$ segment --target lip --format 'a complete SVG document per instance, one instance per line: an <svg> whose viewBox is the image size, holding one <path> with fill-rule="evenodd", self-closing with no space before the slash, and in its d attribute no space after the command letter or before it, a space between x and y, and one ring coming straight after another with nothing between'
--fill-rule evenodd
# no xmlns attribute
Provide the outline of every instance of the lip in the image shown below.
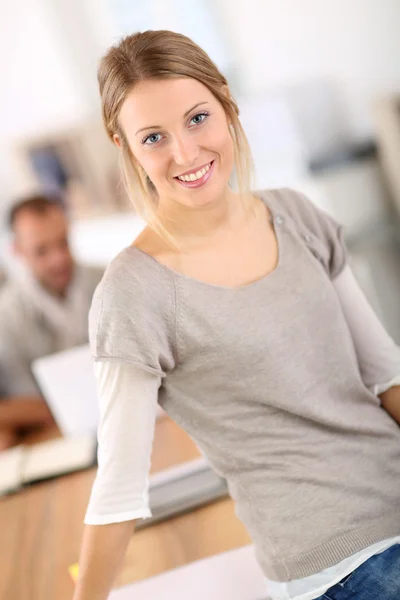
<svg viewBox="0 0 400 600"><path fill-rule="evenodd" d="M194 181L181 181L178 177L174 177L175 180L184 187L189 188L197 188L203 186L210 178L214 170L215 160L213 160L209 163L205 163L205 167L206 166L211 163L210 169L199 179ZM191 171L192 173L197 171L204 167L200 167L195 171ZM189 174L190 172L186 173Z"/></svg>
<svg viewBox="0 0 400 600"><path fill-rule="evenodd" d="M202 164L204 165L199 166L194 169L178 174L180 175L175 177L177 177L194 174L211 163L213 161L207 161L209 162Z"/></svg>

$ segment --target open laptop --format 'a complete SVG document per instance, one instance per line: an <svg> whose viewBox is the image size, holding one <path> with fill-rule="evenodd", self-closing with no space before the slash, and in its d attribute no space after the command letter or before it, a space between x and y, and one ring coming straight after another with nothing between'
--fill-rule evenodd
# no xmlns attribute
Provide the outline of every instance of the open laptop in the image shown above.
<svg viewBox="0 0 400 600"><path fill-rule="evenodd" d="M96 435L99 417L97 397L97 390L90 347L86 344L37 359L32 363L32 372L46 402L63 436L73 436L92 433ZM165 413L159 405L157 417L161 417Z"/></svg>
<svg viewBox="0 0 400 600"><path fill-rule="evenodd" d="M80 436L90 434L96 435L99 417L96 382L89 345L84 345L35 360L32 366L32 370L38 385L64 437ZM137 527L143 527L164 519L195 508L228 495L226 482L213 471L205 458L199 458L149 476L149 501L152 512L152 517L137 522ZM158 419L166 413L158 407Z"/></svg>
<svg viewBox="0 0 400 600"><path fill-rule="evenodd" d="M96 434L99 417L96 383L93 367L93 361L90 350L89 345L84 345L40 358L34 361L31 368L38 386L63 436L67 437L85 434Z"/></svg>

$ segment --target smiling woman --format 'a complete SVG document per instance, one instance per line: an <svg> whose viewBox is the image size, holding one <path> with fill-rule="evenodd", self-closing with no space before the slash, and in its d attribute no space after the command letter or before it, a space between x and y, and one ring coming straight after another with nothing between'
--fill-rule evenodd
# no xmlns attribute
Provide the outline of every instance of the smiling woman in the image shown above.
<svg viewBox="0 0 400 600"><path fill-rule="evenodd" d="M287 189L254 191L250 188L251 156L227 82L207 55L187 37L166 31L149 31L126 37L103 58L99 73L104 120L110 138L120 148L125 176L135 206L148 224L143 232L113 260L95 294L89 318L90 340L100 398L99 467L85 518L86 526L75 600L106 600L136 520L150 515L148 477L157 404L193 438L218 474L226 479L239 516L253 540L258 561L266 577L269 595L273 600L365 599L364 571L349 577L360 566L381 553L378 581L367 584L379 600L397 600L400 596L400 495L400 431L398 427L400 352L363 301L349 270L341 225L297 192ZM398 569L392 580L382 577L384 569ZM231 184L232 173L237 174L238 192Z"/></svg>
<svg viewBox="0 0 400 600"><path fill-rule="evenodd" d="M204 51L188 38L177 33L164 31L149 31L126 37L117 48L111 48L100 64L99 79L104 121L109 137L121 148L124 180L136 210L153 229L174 246L178 243L166 224L167 216L176 210L177 203L189 207L199 207L212 204L228 192L228 183L236 176L238 189L242 198L250 191L252 179L252 159L247 140L238 117L239 110L230 92L225 78Z"/></svg>

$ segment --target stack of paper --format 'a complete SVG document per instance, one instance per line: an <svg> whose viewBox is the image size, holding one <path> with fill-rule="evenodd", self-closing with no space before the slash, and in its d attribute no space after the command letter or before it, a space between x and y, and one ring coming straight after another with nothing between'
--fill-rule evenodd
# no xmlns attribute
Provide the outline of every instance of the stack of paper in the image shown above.
<svg viewBox="0 0 400 600"><path fill-rule="evenodd" d="M137 521L136 528L141 528L170 517L224 497L228 496L228 490L226 482L213 471L205 457L201 457L169 468L149 476L149 503L152 513L152 517Z"/></svg>

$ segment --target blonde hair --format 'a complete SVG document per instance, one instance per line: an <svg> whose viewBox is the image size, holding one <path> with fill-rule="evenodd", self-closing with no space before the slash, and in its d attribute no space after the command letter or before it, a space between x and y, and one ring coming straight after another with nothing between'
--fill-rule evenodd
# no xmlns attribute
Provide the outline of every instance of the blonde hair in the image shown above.
<svg viewBox="0 0 400 600"><path fill-rule="evenodd" d="M136 83L144 80L171 77L185 77L195 79L205 85L222 105L230 123L229 129L233 141L235 174L238 190L243 198L247 196L251 189L253 173L253 162L249 145L246 136L239 119L239 108L229 92L226 79L206 53L188 37L171 31L162 30L154 31L149 30L124 37L117 45L110 48L100 62L98 73L98 79L102 105L102 112L105 128L112 141L117 134L121 143L121 163L123 180L135 209L151 228L172 245L177 247L175 238L170 234L157 213L157 205L158 201L156 189L143 170L136 165L124 133L118 121L120 110L126 98Z"/></svg>

